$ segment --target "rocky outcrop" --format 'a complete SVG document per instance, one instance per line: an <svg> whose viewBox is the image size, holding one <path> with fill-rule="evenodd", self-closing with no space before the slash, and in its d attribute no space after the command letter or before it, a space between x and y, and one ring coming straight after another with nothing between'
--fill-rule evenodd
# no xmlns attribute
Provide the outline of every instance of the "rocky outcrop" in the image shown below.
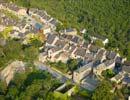
<svg viewBox="0 0 130 100"><path fill-rule="evenodd" d="M7 85L8 85L13 78L16 72L17 73L24 72L25 70L25 64L21 61L15 61L10 64L0 72L0 77L1 79L6 81Z"/></svg>

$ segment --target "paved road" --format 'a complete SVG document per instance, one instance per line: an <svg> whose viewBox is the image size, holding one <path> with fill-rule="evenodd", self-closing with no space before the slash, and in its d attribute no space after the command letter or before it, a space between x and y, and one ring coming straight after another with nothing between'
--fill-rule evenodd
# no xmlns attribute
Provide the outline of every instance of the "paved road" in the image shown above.
<svg viewBox="0 0 130 100"><path fill-rule="evenodd" d="M41 70L45 70L49 72L52 76L58 79L62 82L64 83L68 80L71 80L69 78L63 75L55 70L44 64L40 62L35 62L35 64L37 67L36 68Z"/></svg>

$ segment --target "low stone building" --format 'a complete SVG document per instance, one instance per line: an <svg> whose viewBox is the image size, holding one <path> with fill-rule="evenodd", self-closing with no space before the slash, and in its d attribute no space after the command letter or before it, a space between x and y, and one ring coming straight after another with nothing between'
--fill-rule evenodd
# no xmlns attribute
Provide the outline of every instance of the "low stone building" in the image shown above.
<svg viewBox="0 0 130 100"><path fill-rule="evenodd" d="M74 70L74 75L73 80L78 83L80 83L80 81L90 73L92 69L93 62L89 62L91 63L87 64L84 66L80 68L75 71Z"/></svg>
<svg viewBox="0 0 130 100"><path fill-rule="evenodd" d="M124 73L120 73L122 72L119 73L115 76L110 79L112 81L117 82L115 83L120 83L124 77Z"/></svg>

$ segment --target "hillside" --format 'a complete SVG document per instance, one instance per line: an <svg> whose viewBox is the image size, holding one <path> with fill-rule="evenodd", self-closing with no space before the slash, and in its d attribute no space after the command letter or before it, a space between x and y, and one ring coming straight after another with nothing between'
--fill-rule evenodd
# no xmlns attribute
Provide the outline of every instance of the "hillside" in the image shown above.
<svg viewBox="0 0 130 100"><path fill-rule="evenodd" d="M106 1L100 0L31 0L30 4L28 4L32 7L38 8L40 9L44 9L50 14L64 23L64 27L74 27L78 29L86 28L89 34L97 34L108 37L110 41L107 47L111 49L116 48L118 47L120 50L119 52L123 55L127 56L129 60L130 58L130 54L129 50L130 44L130 21L130 1L128 0L104 0ZM27 4L26 0L16 0L16 3L20 5L27 6Z"/></svg>

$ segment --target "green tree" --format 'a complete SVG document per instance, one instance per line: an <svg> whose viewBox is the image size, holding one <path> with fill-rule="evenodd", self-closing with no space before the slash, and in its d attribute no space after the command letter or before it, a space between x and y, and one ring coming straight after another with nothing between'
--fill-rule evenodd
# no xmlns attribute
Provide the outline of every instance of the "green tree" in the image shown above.
<svg viewBox="0 0 130 100"><path fill-rule="evenodd" d="M113 70L109 69L108 69L104 71L103 70L102 75L106 78L113 78L111 77L115 76L115 72Z"/></svg>
<svg viewBox="0 0 130 100"><path fill-rule="evenodd" d="M6 91L7 91L7 87L6 82L1 80L0 83L0 95L5 95Z"/></svg>
<svg viewBox="0 0 130 100"><path fill-rule="evenodd" d="M87 32L83 34L84 40L87 42L91 41L90 40L90 36L88 32Z"/></svg>
<svg viewBox="0 0 130 100"><path fill-rule="evenodd" d="M113 94L110 92L112 88L111 84L109 83L111 82L106 81L102 81L94 92L92 96L92 100L113 100L114 98L114 94Z"/></svg>
<svg viewBox="0 0 130 100"><path fill-rule="evenodd" d="M103 40L98 40L100 39L96 40L95 39L94 44L99 47L104 47L104 45L102 41Z"/></svg>
<svg viewBox="0 0 130 100"><path fill-rule="evenodd" d="M127 47L127 57L129 61L130 59L130 42L128 42Z"/></svg>
<svg viewBox="0 0 130 100"><path fill-rule="evenodd" d="M71 70L72 78L73 80L73 74L74 70L76 70L79 66L78 65L78 61L75 59L69 59L67 62L67 66L69 70L70 72Z"/></svg>

